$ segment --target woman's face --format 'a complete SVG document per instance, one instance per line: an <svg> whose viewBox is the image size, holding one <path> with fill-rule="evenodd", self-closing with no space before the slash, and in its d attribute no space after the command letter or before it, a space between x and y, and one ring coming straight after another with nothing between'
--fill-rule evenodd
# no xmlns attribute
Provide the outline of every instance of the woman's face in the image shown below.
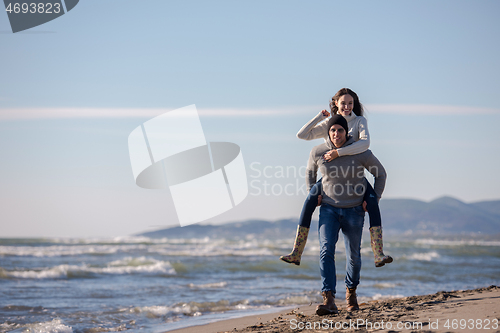
<svg viewBox="0 0 500 333"><path fill-rule="evenodd" d="M339 114L345 117L346 116L350 116L354 106L354 100L352 96L348 94L345 94L340 97L335 103L338 109L338 114Z"/></svg>

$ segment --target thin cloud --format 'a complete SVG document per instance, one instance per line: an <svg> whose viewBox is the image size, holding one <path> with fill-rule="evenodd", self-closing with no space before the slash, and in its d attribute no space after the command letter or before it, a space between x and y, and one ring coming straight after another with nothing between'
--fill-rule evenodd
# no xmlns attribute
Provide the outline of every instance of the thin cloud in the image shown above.
<svg viewBox="0 0 500 333"><path fill-rule="evenodd" d="M272 109L270 108L207 108L209 109L202 108L198 108L198 111L201 116L220 117L218 116L231 117L242 117L265 116L276 116L285 115L291 113L298 113L298 108L285 108L281 107Z"/></svg>
<svg viewBox="0 0 500 333"><path fill-rule="evenodd" d="M152 118L173 110L177 108L65 108L0 108L0 121L13 120L61 119L94 118ZM460 115L471 114L475 115L488 114L500 114L500 109L479 107L468 107L458 106L415 104L365 104L366 111L376 113L411 115ZM296 106L292 107L262 108L197 108L198 112L201 117L274 117L298 115L311 115L327 107L324 106Z"/></svg>
<svg viewBox="0 0 500 333"><path fill-rule="evenodd" d="M48 119L60 119L83 118L118 118L141 117L153 117L169 111L172 109L154 109L110 108L4 108L0 110L0 120L25 120Z"/></svg>
<svg viewBox="0 0 500 333"><path fill-rule="evenodd" d="M464 115L468 114L472 115L493 114L500 114L500 109L492 108L478 107L460 106L440 105L418 104L368 104L364 106L368 112L393 114L412 115Z"/></svg>
<svg viewBox="0 0 500 333"><path fill-rule="evenodd" d="M173 110L177 108L146 108L142 109L138 108L4 108L0 108L0 120L25 120L48 119L94 118L152 118ZM312 112L310 107L276 108L203 108L198 107L197 109L200 116L207 117L246 117L269 116L277 116L307 112ZM317 108L311 109L316 111Z"/></svg>

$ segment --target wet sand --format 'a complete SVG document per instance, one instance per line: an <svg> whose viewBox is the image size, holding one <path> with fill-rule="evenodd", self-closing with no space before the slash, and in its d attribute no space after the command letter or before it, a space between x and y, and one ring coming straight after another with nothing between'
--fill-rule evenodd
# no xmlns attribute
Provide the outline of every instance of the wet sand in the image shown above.
<svg viewBox="0 0 500 333"><path fill-rule="evenodd" d="M441 292L429 295L407 297L381 301L373 301L366 303L361 303L359 311L349 313L345 309L345 300L340 298L344 293L337 293L336 303L339 308L339 315L316 316L315 311L316 304L298 307L294 309L276 313L238 318L216 322L205 325L190 327L173 331L177 333L256 332L276 333L301 332L397 332L491 332L500 333L500 287L491 286L472 290Z"/></svg>

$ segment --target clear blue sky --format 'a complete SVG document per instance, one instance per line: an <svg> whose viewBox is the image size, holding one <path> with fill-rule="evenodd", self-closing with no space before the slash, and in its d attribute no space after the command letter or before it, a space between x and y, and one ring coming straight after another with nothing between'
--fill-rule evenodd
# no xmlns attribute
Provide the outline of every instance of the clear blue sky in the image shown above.
<svg viewBox="0 0 500 333"><path fill-rule="evenodd" d="M498 138L500 77L499 1L383 1L338 2L334 1L172 1L84 0L60 18L24 32L12 34L6 13L0 13L0 237L93 236L97 237L126 235L160 226L178 225L169 191L142 190L134 184L126 143L130 132L145 121L166 111L196 103L207 140L236 142L241 147L249 178L263 186L263 177L257 178L257 168L304 167L310 149L321 141L304 142L294 137L299 128L324 107L339 88L351 87L365 104L372 140L371 149L386 167L389 178L384 198L413 198L427 201L448 194L466 202L499 199L500 178L498 174L500 143ZM250 195L240 206L208 222L217 223L255 218L274 219L299 216L304 194L290 195ZM268 178L269 184L304 184L302 177ZM193 196L193 204L204 199Z"/></svg>

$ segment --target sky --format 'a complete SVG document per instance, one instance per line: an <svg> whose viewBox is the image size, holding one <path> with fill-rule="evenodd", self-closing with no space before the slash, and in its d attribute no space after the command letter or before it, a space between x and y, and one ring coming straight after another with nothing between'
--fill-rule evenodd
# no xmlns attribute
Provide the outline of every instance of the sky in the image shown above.
<svg viewBox="0 0 500 333"><path fill-rule="evenodd" d="M331 98L342 86L354 89L365 107L371 138L371 149L387 170L388 178L383 198L409 198L427 201L449 195L465 202L500 199L499 155L500 87L499 1L278 1L176 1L84 0L67 14L40 26L13 34L6 13L0 13L0 237L117 237L179 225L170 190L151 190L138 187L133 178L127 140L130 133L148 119L195 103L207 141L225 141L240 145L249 184L249 196L238 206L203 223L224 223L256 218L270 220L298 217L305 195L304 170L311 148L322 142L297 140L296 131L328 105ZM192 193L193 210L205 199Z"/></svg>

